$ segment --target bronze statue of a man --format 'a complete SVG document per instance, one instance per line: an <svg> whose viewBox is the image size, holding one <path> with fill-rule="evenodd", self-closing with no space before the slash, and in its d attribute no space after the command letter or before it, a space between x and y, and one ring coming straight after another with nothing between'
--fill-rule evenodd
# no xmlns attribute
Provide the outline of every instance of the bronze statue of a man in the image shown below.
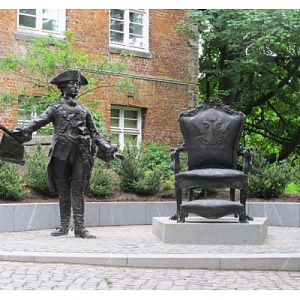
<svg viewBox="0 0 300 300"><path fill-rule="evenodd" d="M23 125L16 128L13 133L21 138L23 142L29 141L32 137L32 133L42 127L52 122L54 130L51 147L49 155L51 159L48 168L48 172L50 184L57 192L59 196L60 216L60 226L50 235L54 236L68 235L72 206L75 231L75 237L88 238L95 238L95 236L90 234L84 226L84 193L89 181L93 165L93 156L91 146L92 141L99 148L97 153L101 153L106 157L115 158L116 147L111 145L101 137L97 130L89 109L82 106L77 102L76 97L81 86L89 84L87 80L79 71L69 70L51 78L48 83L56 85L61 92L61 99L57 102L52 104L37 118Z"/></svg>

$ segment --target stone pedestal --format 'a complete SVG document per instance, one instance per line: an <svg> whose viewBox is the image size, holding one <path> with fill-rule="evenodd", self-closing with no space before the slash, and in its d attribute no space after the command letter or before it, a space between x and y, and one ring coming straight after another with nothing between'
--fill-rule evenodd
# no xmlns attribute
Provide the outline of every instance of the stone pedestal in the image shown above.
<svg viewBox="0 0 300 300"><path fill-rule="evenodd" d="M210 245L254 245L263 244L264 241L267 235L268 227L267 218L256 218L248 223L239 223L235 217L228 217L215 220L207 219L199 217L191 217L187 218L185 223L178 223L165 217L153 217L152 231L162 242L172 244L187 244Z"/></svg>

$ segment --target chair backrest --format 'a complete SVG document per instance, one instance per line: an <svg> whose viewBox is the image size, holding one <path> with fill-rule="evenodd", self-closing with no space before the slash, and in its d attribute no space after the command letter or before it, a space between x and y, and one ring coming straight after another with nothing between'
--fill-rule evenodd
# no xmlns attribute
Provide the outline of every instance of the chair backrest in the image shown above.
<svg viewBox="0 0 300 300"><path fill-rule="evenodd" d="M207 99L202 104L197 106L193 109L180 113L178 120L187 150L188 162L187 161L189 170L209 168L217 168L236 169L237 159L237 152L246 117L242 112L236 111L225 105L219 100Z"/></svg>

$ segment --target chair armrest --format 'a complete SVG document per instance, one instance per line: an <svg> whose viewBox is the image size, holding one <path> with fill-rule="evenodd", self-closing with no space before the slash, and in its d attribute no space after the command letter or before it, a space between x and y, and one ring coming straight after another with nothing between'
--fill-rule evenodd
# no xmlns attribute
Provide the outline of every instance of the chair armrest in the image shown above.
<svg viewBox="0 0 300 300"><path fill-rule="evenodd" d="M244 159L243 160L243 170L245 174L247 174L251 171L252 167L252 153L253 147L251 146L249 147L242 147L239 149L241 154L242 154Z"/></svg>
<svg viewBox="0 0 300 300"><path fill-rule="evenodd" d="M171 168L174 172L175 174L179 173L181 167L179 153L187 150L185 149L187 148L183 147L178 148L172 147L170 148L171 154Z"/></svg>

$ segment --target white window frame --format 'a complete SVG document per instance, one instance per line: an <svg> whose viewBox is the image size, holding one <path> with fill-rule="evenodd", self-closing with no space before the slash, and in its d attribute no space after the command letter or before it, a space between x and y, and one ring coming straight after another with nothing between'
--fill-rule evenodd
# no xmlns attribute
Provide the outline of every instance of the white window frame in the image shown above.
<svg viewBox="0 0 300 300"><path fill-rule="evenodd" d="M21 112L24 112L24 109L22 109L20 104L24 99L25 101L26 96L23 95L19 97L18 102L18 125L22 125L26 123L31 121L33 119L37 118L37 114L35 109L33 106L33 110L30 113L26 114L26 115ZM37 133L35 132L33 132L32 136L36 136ZM25 116L25 118L21 118L21 116Z"/></svg>
<svg viewBox="0 0 300 300"><path fill-rule="evenodd" d="M118 9L124 11L124 42L122 43L115 42L110 40L110 34L109 37L109 42L110 46L131 50L135 50L140 51L149 52L149 9ZM129 14L130 12L139 13L143 14L143 29L144 45L145 46L141 47L134 45L130 45L129 42L129 25L130 23L129 18ZM109 15L109 32L113 31L115 31L110 29L111 17L111 15Z"/></svg>
<svg viewBox="0 0 300 300"><path fill-rule="evenodd" d="M32 106L32 110L25 115L24 113L23 115L24 110L25 109L21 108L21 102L24 100L26 100L26 95L20 95L18 101L18 125L22 125L27 123L38 117L38 115L36 111L36 107L34 106ZM53 125L54 124L50 123L42 127L45 129L52 129L53 131ZM41 130L39 130L32 133L33 136L37 136L37 133ZM25 116L25 119L24 117L22 118L21 116Z"/></svg>
<svg viewBox="0 0 300 300"><path fill-rule="evenodd" d="M60 37L64 36L64 32L66 31L66 9L58 9L59 13L59 22L60 26L59 31L43 30L42 27L42 17L43 19L42 9L36 9L36 28L33 28L20 25L19 22L20 9L18 9L18 18L17 16L18 24L18 31L35 34L48 35L50 34L54 36L58 36ZM23 13L20 14L24 15Z"/></svg>
<svg viewBox="0 0 300 300"><path fill-rule="evenodd" d="M120 111L119 120L119 127L115 127L111 126L110 131L111 135L112 134L114 133L119 135L119 146L121 150L123 150L125 146L125 140L124 136L127 135L137 135L137 146L139 146L142 140L142 112L140 108L136 108L123 106L117 106L113 105L112 104L111 109L117 109ZM124 117L124 112L127 111L137 111L137 128L125 128L124 126L124 122L125 118Z"/></svg>

